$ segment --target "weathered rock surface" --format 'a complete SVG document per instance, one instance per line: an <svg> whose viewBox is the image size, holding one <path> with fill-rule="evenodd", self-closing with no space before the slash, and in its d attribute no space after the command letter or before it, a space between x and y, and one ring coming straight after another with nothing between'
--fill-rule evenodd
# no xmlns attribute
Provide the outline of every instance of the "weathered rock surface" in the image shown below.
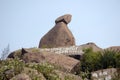
<svg viewBox="0 0 120 80"><path fill-rule="evenodd" d="M11 79L9 80L31 80L31 79L27 74L23 73L22 73L20 74L19 74L15 76Z"/></svg>
<svg viewBox="0 0 120 80"><path fill-rule="evenodd" d="M120 46L112 46L108 48L105 49L109 50L118 51L120 52Z"/></svg>
<svg viewBox="0 0 120 80"><path fill-rule="evenodd" d="M56 24L60 22L64 22L66 24L70 23L72 15L68 14L64 15L60 17L58 17L55 21Z"/></svg>
<svg viewBox="0 0 120 80"><path fill-rule="evenodd" d="M41 73L34 69L30 68L24 67L24 70L20 73L24 73L28 75L29 75L29 77L33 80L35 79L35 77L39 78L41 80L46 80L42 73Z"/></svg>
<svg viewBox="0 0 120 80"><path fill-rule="evenodd" d="M94 52L100 51L104 50L102 48L98 47L95 43L91 42L84 44L79 46L79 49L84 50L82 49L92 48Z"/></svg>
<svg viewBox="0 0 120 80"><path fill-rule="evenodd" d="M49 48L58 47L71 46L75 45L75 42L74 37L70 30L68 28L66 24L67 23L69 23L71 19L68 18L72 16L68 15L64 15L66 16L63 16L57 19L56 21L56 25L45 35L44 35L40 41L39 46L39 48Z"/></svg>
<svg viewBox="0 0 120 80"><path fill-rule="evenodd" d="M67 56L61 54L57 54L48 52L41 52L37 53L28 53L24 54L23 59L24 61L28 63L28 62L32 62L41 63L47 62L56 66L60 67L61 70L67 72L72 72L73 73L78 71L79 70L79 66L80 64L79 60L77 60L73 58L71 58Z"/></svg>
<svg viewBox="0 0 120 80"><path fill-rule="evenodd" d="M109 69L105 69L92 72L91 75L92 80L112 80L112 78L117 77L119 77L116 75L120 74L120 70L115 68L107 68Z"/></svg>
<svg viewBox="0 0 120 80"><path fill-rule="evenodd" d="M57 70L53 71L58 75L60 76L58 77L62 80L82 80L82 78L80 76L69 73L64 72Z"/></svg>

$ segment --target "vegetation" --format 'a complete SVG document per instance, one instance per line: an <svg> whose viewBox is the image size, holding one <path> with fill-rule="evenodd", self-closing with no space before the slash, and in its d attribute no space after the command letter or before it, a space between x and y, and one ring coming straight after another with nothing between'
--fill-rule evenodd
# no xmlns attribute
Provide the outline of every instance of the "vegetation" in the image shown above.
<svg viewBox="0 0 120 80"><path fill-rule="evenodd" d="M8 80L21 73L23 72L28 74L26 75L29 75L32 80L39 80L41 79L40 75L37 75L40 74L42 74L43 77L48 80L61 80L60 76L54 71L57 70L56 66L52 65L48 63L25 63L24 61L20 60L21 54L21 50L19 50L15 52L17 54L13 55L16 57L13 59L7 59L5 60L1 59L0 62L0 80ZM105 50L101 52L95 52L91 49L93 48L89 48L87 49L83 49L84 53L81 60L80 61L81 63L80 70L79 70L77 75L81 76L83 80L87 79L86 78L90 79L91 77L91 72L96 71L101 69L112 68L116 68L120 69L120 53L119 51L109 50ZM117 71L119 71L118 74L116 73L114 78L111 79L114 80L120 80L120 70ZM64 78L64 80L74 80L74 77L73 76L65 75ZM32 49L32 52L38 52L40 51L36 48L37 49ZM26 67L27 68L30 69L28 72L25 72ZM36 73L34 72L37 71L38 74L34 74Z"/></svg>
<svg viewBox="0 0 120 80"><path fill-rule="evenodd" d="M47 80L59 80L60 79L58 75L54 73L55 68L53 68L55 67L47 63L41 63L43 64L39 64L29 65L31 64L27 65L27 66L38 71L38 72L42 73Z"/></svg>
<svg viewBox="0 0 120 80"><path fill-rule="evenodd" d="M85 77L90 78L90 74L92 71L101 70L99 69L114 68L120 68L120 52L119 51L109 50L105 50L101 52L93 52L92 48L87 48L89 49L85 49L83 50L85 54L84 53L81 61L81 71L82 71L80 75L82 75L83 79Z"/></svg>
<svg viewBox="0 0 120 80"><path fill-rule="evenodd" d="M90 71L95 71L99 69L100 69L101 65L100 63L102 55L98 52L93 52L92 48L87 48L89 49L85 49L83 50L85 54L84 53L83 57L81 61L81 65L82 71L86 72L87 71L92 72Z"/></svg>
<svg viewBox="0 0 120 80"><path fill-rule="evenodd" d="M6 59L8 60L4 60L0 61L0 80L7 80L20 73L22 73L20 72L24 69L22 68L26 65L20 60L16 59L12 60L14 59Z"/></svg>
<svg viewBox="0 0 120 80"><path fill-rule="evenodd" d="M9 43L8 46L5 48L4 49L1 54L0 60L6 59L7 55L8 56L10 50Z"/></svg>
<svg viewBox="0 0 120 80"><path fill-rule="evenodd" d="M24 61L20 60L18 59L20 58L14 58L16 59L11 59L1 60L0 63L0 80L9 80L17 75L22 73L26 73L32 80L45 80L42 78L45 78L47 80L62 80L58 73L57 74L55 70L57 69L54 67L54 66L48 63L40 63L42 64L38 63L24 63ZM74 76L72 76L66 75L65 77L64 75L64 80L74 80ZM37 74L36 72L37 70Z"/></svg>
<svg viewBox="0 0 120 80"><path fill-rule="evenodd" d="M114 59L116 59L115 55L118 54L114 51L106 50L104 51L103 52L103 56L101 58L101 68L105 69L108 68L115 68L116 66L117 61Z"/></svg>

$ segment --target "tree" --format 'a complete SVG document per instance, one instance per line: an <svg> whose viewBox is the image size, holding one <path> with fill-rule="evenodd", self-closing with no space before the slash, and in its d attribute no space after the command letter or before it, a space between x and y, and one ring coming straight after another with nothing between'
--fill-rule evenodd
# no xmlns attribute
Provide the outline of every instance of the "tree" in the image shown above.
<svg viewBox="0 0 120 80"><path fill-rule="evenodd" d="M10 50L9 43L5 49L4 47L4 51L3 49L0 60L2 60L6 59L7 55L8 56Z"/></svg>

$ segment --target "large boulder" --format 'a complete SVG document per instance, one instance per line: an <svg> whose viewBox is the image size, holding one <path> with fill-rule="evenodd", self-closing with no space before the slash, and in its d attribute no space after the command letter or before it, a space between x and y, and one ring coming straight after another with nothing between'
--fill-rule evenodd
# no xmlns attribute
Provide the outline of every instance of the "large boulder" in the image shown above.
<svg viewBox="0 0 120 80"><path fill-rule="evenodd" d="M56 22L55 20L56 24L47 34L42 37L39 44L39 48L49 48L58 47L71 46L75 45L75 42L74 37L70 30L68 29L67 25L71 20L71 15L66 15L62 16L57 19L56 18Z"/></svg>
<svg viewBox="0 0 120 80"><path fill-rule="evenodd" d="M120 79L119 73L120 75L120 69L114 68L107 68L109 69L104 69L92 72L91 73L91 80L119 80L117 79L111 79L114 78L119 78Z"/></svg>
<svg viewBox="0 0 120 80"><path fill-rule="evenodd" d="M79 68L80 64L79 60L77 60L73 58L60 54L57 54L49 52L40 52L38 53L27 53L23 55L23 60L28 63L33 62L39 63L43 63L47 62L56 66L56 67L60 67L60 70L67 72L72 72L73 73L78 71L80 67Z"/></svg>

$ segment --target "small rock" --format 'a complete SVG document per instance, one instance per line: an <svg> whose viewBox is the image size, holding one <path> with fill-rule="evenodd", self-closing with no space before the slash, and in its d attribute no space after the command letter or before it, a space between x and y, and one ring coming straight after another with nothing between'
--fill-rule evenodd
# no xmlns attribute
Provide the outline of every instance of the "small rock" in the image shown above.
<svg viewBox="0 0 120 80"><path fill-rule="evenodd" d="M64 22L66 24L70 23L72 15L68 14L61 16L56 19L55 22L56 24L60 22Z"/></svg>
<svg viewBox="0 0 120 80"><path fill-rule="evenodd" d="M23 73L22 73L20 74L19 74L15 76L11 79L9 80L31 80L31 79L27 74Z"/></svg>

